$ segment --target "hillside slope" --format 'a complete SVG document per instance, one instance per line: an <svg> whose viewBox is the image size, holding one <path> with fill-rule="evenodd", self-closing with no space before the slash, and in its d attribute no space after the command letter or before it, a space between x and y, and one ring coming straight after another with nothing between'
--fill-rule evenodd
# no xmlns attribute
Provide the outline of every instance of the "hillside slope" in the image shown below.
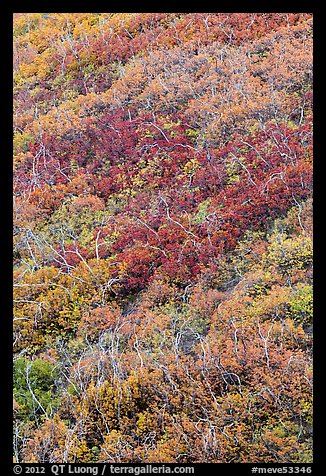
<svg viewBox="0 0 326 476"><path fill-rule="evenodd" d="M312 16L308 14L206 14L125 13L29 14L14 15L14 458L16 462L312 462Z"/></svg>

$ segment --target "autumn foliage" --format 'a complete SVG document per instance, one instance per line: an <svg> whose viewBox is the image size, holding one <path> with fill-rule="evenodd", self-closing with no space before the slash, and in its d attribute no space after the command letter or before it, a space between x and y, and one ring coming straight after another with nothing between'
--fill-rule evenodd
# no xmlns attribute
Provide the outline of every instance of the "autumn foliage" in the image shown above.
<svg viewBox="0 0 326 476"><path fill-rule="evenodd" d="M312 74L312 14L126 13L31 13L14 15L14 458L16 462L141 462L194 463L201 462L300 463L312 461Z"/></svg>

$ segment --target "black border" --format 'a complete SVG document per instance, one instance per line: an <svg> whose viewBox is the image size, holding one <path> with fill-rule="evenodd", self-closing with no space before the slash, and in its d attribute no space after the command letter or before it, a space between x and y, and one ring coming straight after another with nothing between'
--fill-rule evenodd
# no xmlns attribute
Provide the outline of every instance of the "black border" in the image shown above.
<svg viewBox="0 0 326 476"><path fill-rule="evenodd" d="M319 2L313 1L302 2L285 0L273 0L272 2L250 1L217 2L206 0L192 3L188 0L170 0L158 1L154 3L142 0L135 2L99 2L94 0L89 4L84 5L79 1L71 1L63 6L56 5L55 2L32 2L28 4L24 1L15 1L11 3L11 12L17 13L42 12L52 10L49 6L55 6L55 12L75 13L88 12L91 10L99 12L104 11L115 13L135 12L144 13L160 12L169 13L199 13L203 12L214 13L218 12L225 13L249 13L253 12L262 13L266 12L277 13L312 13L320 9Z"/></svg>
<svg viewBox="0 0 326 476"><path fill-rule="evenodd" d="M275 1L271 2L231 2L220 4L216 2L202 1L192 4L188 1L173 1L169 0L152 4L140 0L132 3L102 2L93 1L90 5L82 5L80 1L61 6L52 2L30 2L15 1L3 8L0 16L1 52L2 73L1 77L2 91L1 111L3 118L1 129L5 146L0 174L1 208L3 214L1 234L3 239L1 246L1 284L2 296L1 303L2 313L0 337L0 364L2 369L1 378L2 386L0 394L0 438L0 468L4 470L2 474L12 474L12 423L13 419L12 404L12 260L12 159L12 120L13 103L12 94L12 23L13 13L46 12L82 12L97 11L150 13L155 12L188 13L214 12L229 13L267 12L276 13L312 13L314 17L314 177L314 226L315 230L314 245L314 297L315 319L314 350L314 461L311 465L315 475L321 469L323 452L321 437L323 431L321 414L323 409L322 388L322 340L324 336L321 331L322 318L320 297L322 293L322 257L320 252L323 248L322 184L323 176L320 169L322 158L321 153L322 143L321 120L322 116L321 93L322 78L321 67L322 10L320 2ZM215 463L208 464L199 463L194 465L196 475L198 470L221 469L234 471L238 474L250 474L252 466L264 467L264 464L239 464ZM275 467L294 466L294 464L270 464L265 467ZM300 466L310 466L304 463Z"/></svg>
<svg viewBox="0 0 326 476"><path fill-rule="evenodd" d="M12 354L12 309L13 305L12 298L12 252L13 248L12 225L12 215L13 211L12 204L13 189L12 170L12 123L13 109L12 86L12 21L7 13L0 20L1 48L0 52L1 56L2 72L1 78L2 88L1 114L3 119L1 122L2 142L5 146L3 150L0 177L1 209L2 215L0 223L1 251L1 270L0 274L1 284L1 308L0 353L1 382L0 401L0 456L0 467L4 467L4 474L12 474L12 422L13 418L12 403Z"/></svg>

